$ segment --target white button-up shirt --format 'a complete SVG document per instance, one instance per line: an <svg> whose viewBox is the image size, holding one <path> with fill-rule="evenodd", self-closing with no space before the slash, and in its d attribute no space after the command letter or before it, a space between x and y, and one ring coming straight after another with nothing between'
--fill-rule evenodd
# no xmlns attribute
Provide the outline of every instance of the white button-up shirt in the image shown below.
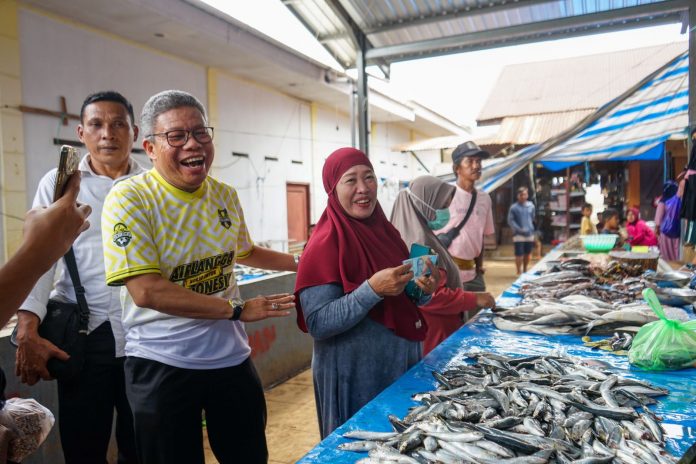
<svg viewBox="0 0 696 464"><path fill-rule="evenodd" d="M117 182L146 171L134 160L129 160L129 173L116 179L94 173L89 163L89 153L82 158L78 168L82 174L78 201L91 206L92 212L89 217L90 227L78 236L73 245L80 280L85 290L85 296L90 310L88 331L91 332L103 323L109 320L115 339L115 351L117 357L124 356L125 339L122 324L122 310L119 287L110 287L106 285L101 229L101 217L104 201L108 193ZM60 259L49 271L40 278L20 309L33 312L42 320L46 313L46 308L49 298L67 302L76 302L73 284L64 259ZM48 206L52 201L57 169L53 169L44 176L39 183L33 206Z"/></svg>

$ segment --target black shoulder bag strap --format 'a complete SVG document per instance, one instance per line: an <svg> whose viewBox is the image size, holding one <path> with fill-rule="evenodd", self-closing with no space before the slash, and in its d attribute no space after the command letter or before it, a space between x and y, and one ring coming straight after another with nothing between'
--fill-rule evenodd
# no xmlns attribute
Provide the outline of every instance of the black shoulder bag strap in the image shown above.
<svg viewBox="0 0 696 464"><path fill-rule="evenodd" d="M72 281L75 292L77 304L80 310L79 317L79 333L87 334L89 315L89 308L85 296L85 290L81 283L74 253L72 246L64 256L68 271Z"/></svg>
<svg viewBox="0 0 696 464"><path fill-rule="evenodd" d="M462 221L454 228L446 233L452 237L456 237L459 233L461 229L466 223L470 217L473 211L476 202L477 196L477 192L475 188L472 192L472 198L468 209Z"/></svg>

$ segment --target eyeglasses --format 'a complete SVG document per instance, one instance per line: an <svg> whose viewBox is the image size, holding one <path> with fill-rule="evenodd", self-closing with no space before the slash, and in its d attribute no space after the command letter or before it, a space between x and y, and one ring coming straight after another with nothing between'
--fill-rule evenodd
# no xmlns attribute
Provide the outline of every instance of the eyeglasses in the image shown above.
<svg viewBox="0 0 696 464"><path fill-rule="evenodd" d="M188 142L190 134L199 144L206 144L211 143L213 139L214 129L213 127L202 127L191 130L183 130L181 129L168 131L166 132L149 134L146 138L157 136L162 136L166 138L168 144L172 147L182 147Z"/></svg>

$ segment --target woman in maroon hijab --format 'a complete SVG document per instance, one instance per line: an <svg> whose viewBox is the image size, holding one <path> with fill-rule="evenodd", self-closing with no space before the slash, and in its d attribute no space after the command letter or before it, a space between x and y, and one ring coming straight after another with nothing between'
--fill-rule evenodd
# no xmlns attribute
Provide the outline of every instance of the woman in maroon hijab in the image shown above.
<svg viewBox="0 0 696 464"><path fill-rule="evenodd" d="M300 261L295 291L298 303L298 325L314 337L313 376L321 436L325 437L416 363L421 357L421 341L425 338L427 327L417 305L427 303L438 282L438 273L416 279L416 283L426 296L415 302L404 293L405 286L413 276L409 264L401 264L408 256L408 251L397 230L389 223L377 201L377 180L370 161L360 150L342 147L328 157L323 168L323 184L329 197L327 207L319 220ZM436 269L427 261L431 271Z"/></svg>

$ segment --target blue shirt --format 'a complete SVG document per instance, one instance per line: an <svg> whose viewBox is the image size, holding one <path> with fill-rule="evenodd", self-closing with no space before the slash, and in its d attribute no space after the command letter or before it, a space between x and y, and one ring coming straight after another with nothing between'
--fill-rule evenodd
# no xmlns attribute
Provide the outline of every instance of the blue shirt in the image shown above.
<svg viewBox="0 0 696 464"><path fill-rule="evenodd" d="M535 205L527 200L523 205L516 201L510 208L508 215L508 224L513 231L514 235L527 237L533 235L534 230L534 226L533 222L535 213Z"/></svg>

